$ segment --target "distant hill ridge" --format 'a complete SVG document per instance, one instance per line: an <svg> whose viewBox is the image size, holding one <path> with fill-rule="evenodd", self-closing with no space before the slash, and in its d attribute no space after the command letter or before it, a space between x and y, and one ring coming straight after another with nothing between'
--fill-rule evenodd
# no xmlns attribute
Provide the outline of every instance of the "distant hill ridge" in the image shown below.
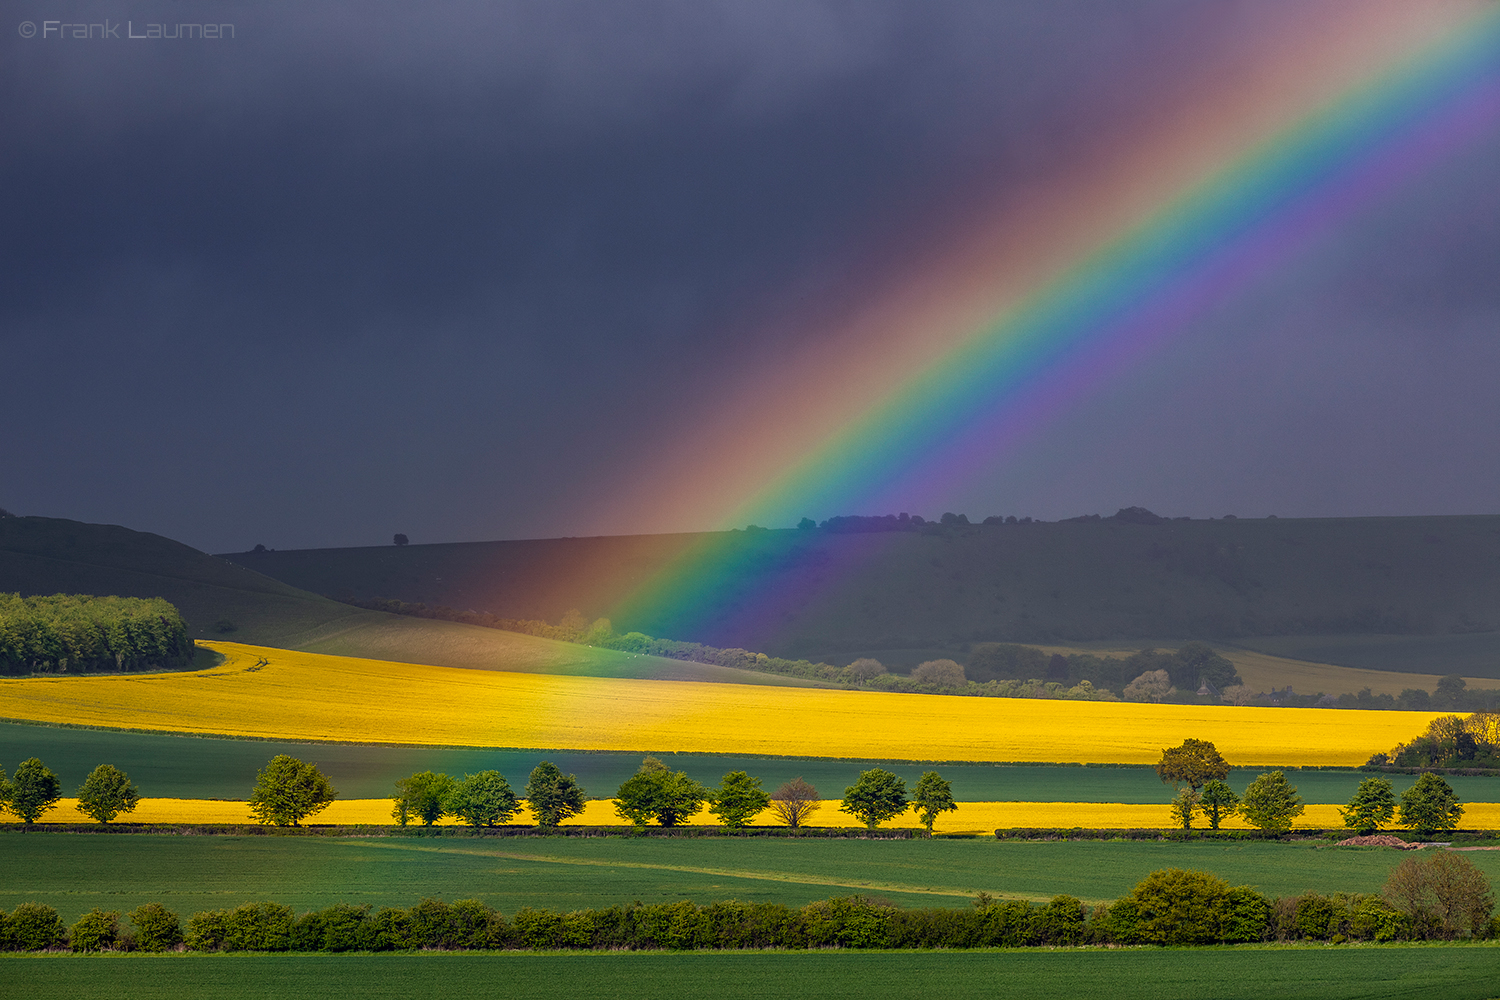
<svg viewBox="0 0 1500 1000"><path fill-rule="evenodd" d="M123 527L49 518L0 516L0 593L31 595L74 594L166 599L181 612L192 638L218 638L287 649L454 667L545 673L805 686L808 680L601 649L447 621L427 621L344 605L164 537Z"/></svg>
<svg viewBox="0 0 1500 1000"><path fill-rule="evenodd" d="M790 657L831 660L885 651L950 649L977 642L1049 643L1209 639L1311 659L1425 672L1500 675L1500 516L1168 520L1139 507L1113 515L1049 522L971 524L956 514L931 523L895 516L829 518L822 527L731 532L723 540L746 570L721 613L690 621L672 607L655 608L634 620L618 617L618 602L665 569L702 536L689 534L622 536L240 553L224 558L316 593L363 599L382 597L478 611L500 617L557 621L572 608L589 617L611 617L616 628ZM774 594L758 618L733 605L746 595ZM1316 657L1297 652L1298 642L1325 650Z"/></svg>

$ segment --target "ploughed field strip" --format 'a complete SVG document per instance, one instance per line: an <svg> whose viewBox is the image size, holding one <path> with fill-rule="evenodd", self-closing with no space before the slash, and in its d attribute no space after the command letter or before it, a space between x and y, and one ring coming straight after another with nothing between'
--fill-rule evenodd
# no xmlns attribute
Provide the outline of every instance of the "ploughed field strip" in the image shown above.
<svg viewBox="0 0 1500 1000"><path fill-rule="evenodd" d="M864 1000L876 993L892 1000L926 1000L937 990L952 999L1022 997L1032 1000L1199 1000L1208 995L1220 1000L1348 1000L1397 996L1410 1000L1486 1000L1494 996L1495 946L1349 948L932 952L782 952L534 954L232 955L201 958L122 955L84 957L0 956L0 976L19 996L83 998L149 997L160 1000L242 995L248 982L261 1000L458 996L504 1000L544 996L610 1000L698 1000L709 983L717 1000L763 1000L782 997Z"/></svg>
<svg viewBox="0 0 1500 1000"><path fill-rule="evenodd" d="M518 674L426 666L215 643L227 660L211 670L158 675L0 679L0 717L16 720L279 739L648 752L665 749L687 752L921 760L1013 761L1036 760L1154 763L1162 749L1188 736L1213 741L1226 758L1243 765L1351 765L1420 731L1435 714L1000 699Z"/></svg>
<svg viewBox="0 0 1500 1000"><path fill-rule="evenodd" d="M1044 900L1065 893L1094 903L1123 897L1143 876L1163 867L1195 868L1276 897L1315 892L1377 892L1406 853L1387 848L1342 849L1306 842L1021 842L988 840L829 840L770 838L515 838L499 840L392 838L113 836L47 833L10 834L3 835L8 876L0 882L0 907L8 911L29 900L52 905L70 923L94 907L123 912L154 900L183 915L271 899L303 912L340 903L406 907L422 897L476 898L509 915L525 905L562 912L640 902L741 900L798 906L835 895L865 894L906 907L967 907L979 890L999 897ZM1500 877L1500 850L1464 853L1493 881Z"/></svg>
<svg viewBox="0 0 1500 1000"><path fill-rule="evenodd" d="M77 789L95 766L106 761L126 771L144 795L156 799L245 799L258 772L273 755L286 754L317 764L337 788L341 799L376 799L390 794L395 780L425 769L459 776L494 769L518 789L541 758L576 777L590 795L608 795L640 767L642 753L450 748L226 739L0 722L0 765L12 770L17 762L33 756L43 759L70 791ZM729 771L742 770L761 778L768 790L800 775L826 795L839 795L864 770L877 766L891 770L912 786L924 771L935 768L951 783L955 798L962 802L1167 804L1176 792L1148 766L1100 767L950 763L935 765L896 760L843 760L824 757L760 757L719 754L675 754L656 750L655 757L710 787ZM1345 803L1366 774L1351 770L1300 769L1288 774L1308 803ZM1446 779L1464 802L1500 802L1500 777L1450 776ZM1227 781L1238 794L1265 768L1247 767L1233 769ZM1398 795L1416 779L1412 775L1387 775ZM141 811L123 819L144 820ZM317 822L333 822L325 812ZM1074 826L1078 822L1036 824Z"/></svg>

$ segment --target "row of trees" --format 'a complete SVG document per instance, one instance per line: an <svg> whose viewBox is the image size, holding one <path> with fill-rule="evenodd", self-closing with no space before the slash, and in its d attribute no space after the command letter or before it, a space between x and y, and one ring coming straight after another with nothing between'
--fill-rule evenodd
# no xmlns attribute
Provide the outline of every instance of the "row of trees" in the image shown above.
<svg viewBox="0 0 1500 1000"><path fill-rule="evenodd" d="M175 607L166 600L82 595L21 596L15 593L0 593L0 674L13 675L38 672L86 672L158 669L186 666L191 660L195 650L185 622Z"/></svg>
<svg viewBox="0 0 1500 1000"><path fill-rule="evenodd" d="M725 774L718 787L708 787L680 771L673 771L655 757L646 757L637 772L618 786L613 805L620 818L639 828L654 822L666 828L681 825L706 807L724 828L741 829L768 808L789 828L802 827L822 803L815 787L799 776L768 793L759 778L740 770ZM392 815L402 827L416 819L429 826L447 815L474 826L494 826L509 823L521 810L523 801L498 771L486 771L459 778L428 770L396 781ZM840 808L872 829L915 806L929 836L940 813L957 809L948 783L935 772L924 772L908 799L905 780L886 770L877 768L862 772L855 784L847 787ZM553 763L544 760L532 771L524 790L524 800L539 827L554 827L583 810L587 794L572 774L564 775Z"/></svg>
<svg viewBox="0 0 1500 1000"><path fill-rule="evenodd" d="M1162 781L1176 785L1179 791L1171 806L1183 829L1190 829L1195 815L1201 812L1208 818L1212 829L1218 830L1223 820L1238 813L1252 825L1263 830L1282 832L1290 830L1294 819L1305 812L1303 801L1282 770L1263 773L1251 782L1242 798L1225 782L1231 767L1211 742L1187 738L1179 747L1165 749L1155 769ZM1372 833L1399 816L1400 824L1422 834L1455 829L1464 811L1455 791L1440 775L1425 773L1397 799L1390 781L1381 777L1364 779L1341 814L1346 827L1360 833Z"/></svg>
<svg viewBox="0 0 1500 1000"><path fill-rule="evenodd" d="M700 906L688 901L558 913L525 907L508 919L478 900L424 900L409 908L338 905L297 916L289 906L260 902L193 914L186 923L157 902L130 912L131 930L121 929L119 912L94 909L68 929L51 907L29 902L0 917L0 949L144 950L349 952L415 949L572 949L943 948L1108 945L1205 945L1300 940L1329 942L1500 937L1491 887L1476 866L1458 855L1440 851L1429 859L1407 858L1392 871L1380 895L1344 894L1267 898L1246 886L1235 887L1210 873L1172 868L1152 872L1118 902L1090 907L1064 894L1042 904L978 894L971 909L902 909L859 896L828 899L799 907L726 901Z"/></svg>
<svg viewBox="0 0 1500 1000"><path fill-rule="evenodd" d="M723 649L698 643L656 638L637 631L617 635L609 619L587 620L578 610L569 610L556 625L538 620L500 618L490 614L381 598L366 600L349 597L344 602L370 609L411 616L455 621L621 651L896 692L953 694L984 697L1193 702L1204 694L1216 701L1245 705L1429 710L1433 708L1484 708L1494 702L1496 691L1465 692L1462 677L1442 678L1434 695L1419 689L1404 690L1399 698L1363 692L1338 696L1293 694L1291 690L1253 693L1243 683L1232 663L1203 642L1190 642L1175 650L1145 649L1126 657L1050 653L1035 647L1009 643L980 643L973 647L965 665L949 658L926 661L906 675L892 673L877 660L863 657L841 668L829 663L776 657L737 648ZM904 528L859 527L839 531L908 530ZM881 518L856 518L856 522L886 522Z"/></svg>
<svg viewBox="0 0 1500 1000"><path fill-rule="evenodd" d="M9 811L26 823L34 823L46 812L55 807L62 794L62 781L39 759L34 757L20 763L12 780L0 768L0 812ZM94 769L77 792L79 810L101 823L108 823L121 813L134 811L140 797L138 791L124 772L109 764L102 764Z"/></svg>
<svg viewBox="0 0 1500 1000"><path fill-rule="evenodd" d="M1431 720L1426 730L1408 743L1398 744L1388 753L1377 753L1366 762L1372 766L1468 768L1500 768L1500 713L1480 712L1466 717L1447 715Z"/></svg>
<svg viewBox="0 0 1500 1000"><path fill-rule="evenodd" d="M341 600L355 606L401 615L459 622L620 651L837 683L858 683L846 670L828 663L788 659L736 648L724 649L697 643L655 638L640 632L616 634L609 619L600 618L591 622L575 609L568 611L556 625L539 620L504 618L484 613L382 598L365 600L348 597Z"/></svg>

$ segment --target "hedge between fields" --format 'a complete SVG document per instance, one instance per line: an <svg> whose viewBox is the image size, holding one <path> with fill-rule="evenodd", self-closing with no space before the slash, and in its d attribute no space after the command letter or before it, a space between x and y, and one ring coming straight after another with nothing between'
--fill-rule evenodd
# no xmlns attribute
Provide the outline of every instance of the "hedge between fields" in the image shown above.
<svg viewBox="0 0 1500 1000"><path fill-rule="evenodd" d="M795 908L777 904L726 901L700 906L689 901L557 913L546 909L522 908L509 919L476 900L424 899L409 909L337 904L297 916L291 908L271 901L196 913L183 926L178 916L155 902L131 912L132 931L122 930L117 913L95 909L67 928L52 907L25 902L0 920L0 947L12 951L374 952L412 950L654 950L854 948L911 949L1104 945L1198 945L1273 942L1396 941L1456 937L1432 922L1403 913L1377 895L1344 894L1267 898L1244 886L1176 899L1166 908L1138 892L1112 904L1089 907L1073 896L1059 895L1047 903L979 898L973 909L901 909L863 896L837 897ZM1500 935L1500 919L1491 919L1471 936L1486 939Z"/></svg>

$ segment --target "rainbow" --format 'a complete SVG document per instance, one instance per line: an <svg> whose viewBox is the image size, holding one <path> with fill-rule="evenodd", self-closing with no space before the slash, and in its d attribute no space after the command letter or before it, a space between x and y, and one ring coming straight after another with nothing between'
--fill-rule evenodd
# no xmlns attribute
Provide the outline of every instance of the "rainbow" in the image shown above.
<svg viewBox="0 0 1500 1000"><path fill-rule="evenodd" d="M936 502L1086 395L1178 334L1194 319L1296 261L1298 254L1500 124L1500 9L1494 4L1345 4L1317 26L1298 21L1247 74L1201 90L1154 131L1019 201L1009 192L990 210L967 213L982 220L930 254L927 266L823 337L796 377L753 377L755 405L727 401L721 423L706 427L646 479L673 483L680 523L698 521L711 509L718 525L787 524L806 513L882 513ZM711 534L614 609L620 621L656 618L648 609L672 608L677 622L692 621L695 608L749 607L757 601L744 572L764 553L742 534ZM806 390L836 372L844 393ZM851 363L851 344L876 360Z"/></svg>

